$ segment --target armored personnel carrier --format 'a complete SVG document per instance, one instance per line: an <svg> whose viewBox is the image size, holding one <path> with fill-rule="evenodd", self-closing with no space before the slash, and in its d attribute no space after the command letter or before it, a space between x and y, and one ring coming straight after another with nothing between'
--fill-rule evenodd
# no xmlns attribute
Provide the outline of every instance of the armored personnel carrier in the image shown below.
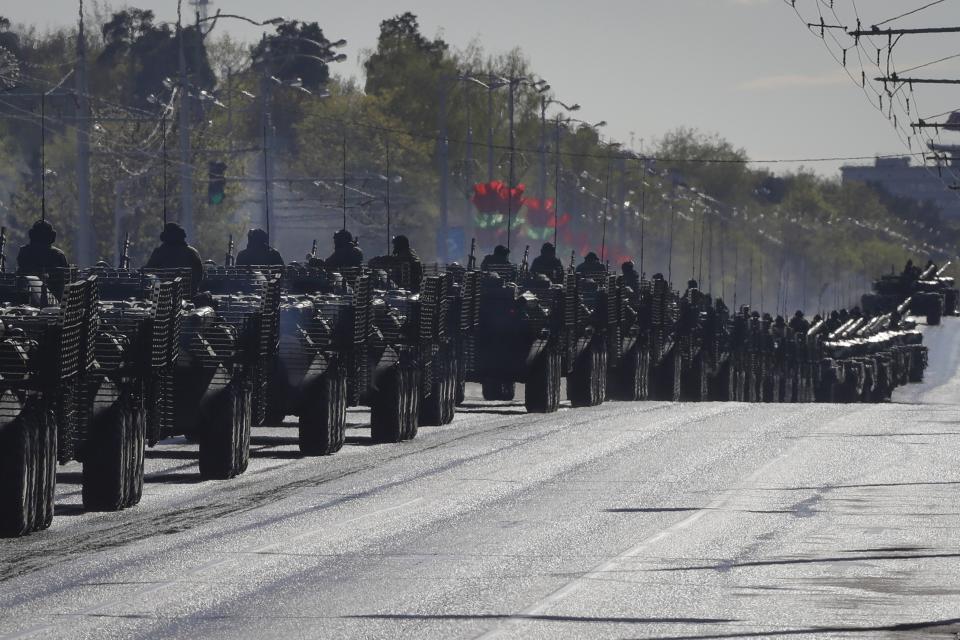
<svg viewBox="0 0 960 640"><path fill-rule="evenodd" d="M96 326L96 285L93 279L65 284L61 302L48 295L46 285L37 278L0 274L0 297L4 301L0 311L0 347L0 536L20 536L49 527L52 521L57 464L83 458L91 446L87 431L86 407L82 406L84 377L92 359L92 328ZM120 457L110 462L123 463Z"/></svg>

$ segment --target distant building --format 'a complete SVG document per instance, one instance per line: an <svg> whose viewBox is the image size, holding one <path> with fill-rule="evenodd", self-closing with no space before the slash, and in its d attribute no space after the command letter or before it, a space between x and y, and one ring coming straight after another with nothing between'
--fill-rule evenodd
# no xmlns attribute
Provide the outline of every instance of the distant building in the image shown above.
<svg viewBox="0 0 960 640"><path fill-rule="evenodd" d="M939 179L936 167L912 166L910 157L898 157L896 158L877 158L873 166L842 166L841 173L843 182L858 182L878 185L891 194L921 203L929 201L939 208L944 218L960 221L960 199L957 192L946 187L954 182L954 177L948 168L944 168L944 180Z"/></svg>

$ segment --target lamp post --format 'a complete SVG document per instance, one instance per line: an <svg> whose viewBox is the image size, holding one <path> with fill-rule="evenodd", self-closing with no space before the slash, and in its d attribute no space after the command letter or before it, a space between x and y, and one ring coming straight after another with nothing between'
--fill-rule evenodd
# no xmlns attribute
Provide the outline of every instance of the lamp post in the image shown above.
<svg viewBox="0 0 960 640"><path fill-rule="evenodd" d="M507 191L508 192L507 205L507 250L511 248L513 213L513 189L515 188L516 176L515 166L516 162L515 125L515 98L517 88L523 85L531 86L539 93L549 89L549 85L543 80L535 80L527 76L513 76L498 78L508 86L509 145L509 167Z"/></svg>
<svg viewBox="0 0 960 640"><path fill-rule="evenodd" d="M562 127L566 125L576 123L594 130L606 126L607 121L600 121L596 123L589 123L583 120L568 117L564 118L562 114L558 113L556 117L555 126L555 195L554 210L554 246L556 247L558 243L558 226L561 195L560 181L561 173L561 135ZM579 105L573 105L577 109L567 108L568 111L575 111L579 109Z"/></svg>
<svg viewBox="0 0 960 640"><path fill-rule="evenodd" d="M541 97L541 128L540 159L541 163L540 172L539 194L542 202L546 197L547 168L546 167L547 161L546 154L547 144L546 139L547 135L546 128L546 111L549 106L554 104L559 106L567 112L576 112L581 108L579 104L568 105L559 100L548 98L543 94Z"/></svg>
<svg viewBox="0 0 960 640"><path fill-rule="evenodd" d="M272 36L277 40L308 43L319 49L322 55L315 55L300 53L286 53L281 56L274 56L264 33L261 40L261 49L265 55L261 59L261 119L264 191L263 208L263 226L269 238L273 236L271 213L273 209L273 192L270 187L271 177L274 173L273 168L273 138L275 132L271 116L273 84L290 87L307 94L322 97L329 97L329 93L314 94L303 86L299 79L296 83L287 84L269 72L269 64L279 57L290 58L305 58L327 64L334 62L343 62L346 58L345 54L325 54L327 48L340 48L347 44L346 40L340 40L327 45L304 37ZM218 13L209 20L215 20L223 15ZM265 24L276 24L277 19Z"/></svg>
<svg viewBox="0 0 960 640"><path fill-rule="evenodd" d="M180 142L181 223L188 237L193 237L194 231L192 170L190 159L191 151L190 130L191 108L184 39L184 31L182 23L182 0L178 0L177 9L176 35L178 42L178 70L181 93L180 98L179 130ZM217 13L213 16L201 18L198 10L196 14L196 26L198 38L202 40L205 34L200 31L200 25L204 22L215 22L220 18L241 20L259 26L283 23L283 18L274 18L264 21L258 21L241 15ZM213 24L207 33L212 30Z"/></svg>

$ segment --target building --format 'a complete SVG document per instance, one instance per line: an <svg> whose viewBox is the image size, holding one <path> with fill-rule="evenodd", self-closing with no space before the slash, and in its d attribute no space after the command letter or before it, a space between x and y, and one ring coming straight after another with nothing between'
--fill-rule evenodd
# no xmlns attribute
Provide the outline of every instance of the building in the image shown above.
<svg viewBox="0 0 960 640"><path fill-rule="evenodd" d="M921 203L929 201L939 208L945 219L960 220L960 192L951 189L947 186L957 181L955 174L960 172L956 166L943 168L943 179L939 178L937 167L913 166L910 157L898 157L896 158L877 158L873 166L842 166L841 173L843 182L858 182L878 185L892 195L910 199Z"/></svg>

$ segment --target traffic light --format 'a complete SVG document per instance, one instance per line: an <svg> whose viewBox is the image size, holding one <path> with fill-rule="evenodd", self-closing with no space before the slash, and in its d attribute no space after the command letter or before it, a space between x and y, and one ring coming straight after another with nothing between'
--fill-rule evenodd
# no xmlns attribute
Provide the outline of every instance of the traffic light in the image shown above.
<svg viewBox="0 0 960 640"><path fill-rule="evenodd" d="M226 163L218 161L210 161L209 166L208 199L209 204L213 205L217 205L223 202L225 198L225 191L226 181L225 174L227 166Z"/></svg>

